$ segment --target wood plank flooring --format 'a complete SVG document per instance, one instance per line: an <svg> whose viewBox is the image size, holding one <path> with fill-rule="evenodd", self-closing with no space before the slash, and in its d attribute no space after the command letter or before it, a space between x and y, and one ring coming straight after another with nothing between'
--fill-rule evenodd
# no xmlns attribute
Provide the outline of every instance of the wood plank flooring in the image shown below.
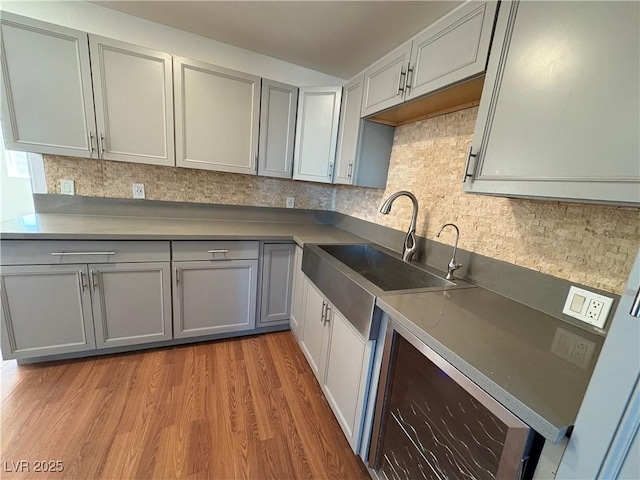
<svg viewBox="0 0 640 480"><path fill-rule="evenodd" d="M15 362L3 362L1 374L0 478L58 479L68 478L83 479L242 479L305 479L309 478L362 479L369 478L362 462L353 454L292 334L288 331L257 336L140 352L37 365L17 366ZM55 473L34 472L35 461L62 461L65 470ZM29 461L29 471L20 471L18 461Z"/></svg>

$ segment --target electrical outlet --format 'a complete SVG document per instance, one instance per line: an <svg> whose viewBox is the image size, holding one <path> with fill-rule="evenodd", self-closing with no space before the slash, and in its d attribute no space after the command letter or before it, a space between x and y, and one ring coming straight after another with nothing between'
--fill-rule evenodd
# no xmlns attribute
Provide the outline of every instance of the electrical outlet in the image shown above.
<svg viewBox="0 0 640 480"><path fill-rule="evenodd" d="M74 180L66 179L60 179L61 194L70 195L75 195Z"/></svg>
<svg viewBox="0 0 640 480"><path fill-rule="evenodd" d="M144 184L138 183L133 183L133 198L136 199L145 199L145 189Z"/></svg>
<svg viewBox="0 0 640 480"><path fill-rule="evenodd" d="M287 197L286 200L286 208L294 208L294 205L295 201L294 197Z"/></svg>
<svg viewBox="0 0 640 480"><path fill-rule="evenodd" d="M570 289L563 309L563 313L602 329L606 323L611 307L613 303L613 299L602 295L572 286Z"/></svg>

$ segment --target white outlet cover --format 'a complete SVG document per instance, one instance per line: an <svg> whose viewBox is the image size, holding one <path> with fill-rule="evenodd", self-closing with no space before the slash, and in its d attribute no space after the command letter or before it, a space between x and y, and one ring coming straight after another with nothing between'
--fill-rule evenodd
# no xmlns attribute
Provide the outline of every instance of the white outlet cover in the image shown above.
<svg viewBox="0 0 640 480"><path fill-rule="evenodd" d="M133 183L133 198L136 199L145 199L145 188L144 184L138 183Z"/></svg>
<svg viewBox="0 0 640 480"><path fill-rule="evenodd" d="M75 195L75 189L74 184L75 184L74 180L66 179L60 179L61 194L68 195Z"/></svg>
<svg viewBox="0 0 640 480"><path fill-rule="evenodd" d="M286 208L294 208L295 201L294 197L287 197L286 200Z"/></svg>
<svg viewBox="0 0 640 480"><path fill-rule="evenodd" d="M596 293L573 286L571 286L563 309L563 313L577 319L602 329L606 323L610 311L613 303L613 299ZM592 301L602 302L602 307L599 314L594 319L592 315L586 316Z"/></svg>

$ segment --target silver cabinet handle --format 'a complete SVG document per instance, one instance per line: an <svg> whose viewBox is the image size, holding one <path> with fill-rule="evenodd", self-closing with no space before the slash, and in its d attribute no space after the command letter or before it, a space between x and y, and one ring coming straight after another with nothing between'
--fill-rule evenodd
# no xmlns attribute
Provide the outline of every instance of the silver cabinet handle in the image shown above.
<svg viewBox="0 0 640 480"><path fill-rule="evenodd" d="M332 162L330 162L328 168L328 177L331 181L333 175L333 171L334 163Z"/></svg>
<svg viewBox="0 0 640 480"><path fill-rule="evenodd" d="M101 252L53 252L49 255L54 256L67 256L88 255L114 255L117 253L114 251L103 251Z"/></svg>
<svg viewBox="0 0 640 480"><path fill-rule="evenodd" d="M78 273L79 273L78 280L79 278L79 286L82 292L83 291L84 293L86 286L84 279L84 273L81 269Z"/></svg>
<svg viewBox="0 0 640 480"><path fill-rule="evenodd" d="M636 317L640 317L640 290L639 288L637 292L630 311L630 315Z"/></svg>
<svg viewBox="0 0 640 480"><path fill-rule="evenodd" d="M475 157L478 155L473 153L472 154L473 146L470 146L468 154L465 165L463 179L463 183L465 183L468 177L472 177L473 175L469 173L468 173L471 157Z"/></svg>
<svg viewBox="0 0 640 480"><path fill-rule="evenodd" d="M180 279L179 281L179 267L176 267L175 270L175 280L176 284L179 283Z"/></svg>
<svg viewBox="0 0 640 480"><path fill-rule="evenodd" d="M411 83L412 85L413 77L413 68L409 65L407 69L406 81L406 85L405 88L407 92L412 88Z"/></svg>
<svg viewBox="0 0 640 480"><path fill-rule="evenodd" d="M212 250L208 250L207 253L215 254L220 253L225 254L229 252L229 250L227 249L214 249Z"/></svg>
<svg viewBox="0 0 640 480"><path fill-rule="evenodd" d="M93 269L89 271L91 272L90 273L91 287L93 291L95 291L97 287L97 284L96 273Z"/></svg>
<svg viewBox="0 0 640 480"><path fill-rule="evenodd" d="M329 313L332 309L332 307L327 303L326 307L325 312L324 324L326 325L326 323L330 322Z"/></svg>
<svg viewBox="0 0 640 480"><path fill-rule="evenodd" d="M347 170L347 178L351 178L351 174L353 173L353 163L351 163L350 162L349 167Z"/></svg>
<svg viewBox="0 0 640 480"><path fill-rule="evenodd" d="M403 77L406 81L406 73L404 69L401 69L400 74L398 80L398 84L397 91L396 95L398 95L402 92L404 92L404 90Z"/></svg>
<svg viewBox="0 0 640 480"><path fill-rule="evenodd" d="M327 304L324 300L323 303L321 311L321 321L324 325L325 321L325 309L327 305Z"/></svg>
<svg viewBox="0 0 640 480"><path fill-rule="evenodd" d="M94 137L92 132L89 132L89 133L90 153L93 154L95 150L94 145Z"/></svg>
<svg viewBox="0 0 640 480"><path fill-rule="evenodd" d="M99 157L102 158L105 152L105 148L104 146L105 140L104 135L102 132L99 136L98 141L98 149Z"/></svg>

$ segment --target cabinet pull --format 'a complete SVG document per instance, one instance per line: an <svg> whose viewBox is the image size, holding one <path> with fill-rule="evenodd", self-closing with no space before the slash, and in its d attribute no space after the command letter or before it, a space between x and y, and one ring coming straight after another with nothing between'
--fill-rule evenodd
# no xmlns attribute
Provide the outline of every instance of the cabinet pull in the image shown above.
<svg viewBox="0 0 640 480"><path fill-rule="evenodd" d="M78 279L79 281L79 286L82 292L83 291L84 293L86 286L84 279L84 273L81 269L78 273L79 273Z"/></svg>
<svg viewBox="0 0 640 480"><path fill-rule="evenodd" d="M117 253L114 251L102 251L100 252L53 252L49 255L54 256L67 256L88 255L114 255Z"/></svg>
<svg viewBox="0 0 640 480"><path fill-rule="evenodd" d="M405 88L407 92L412 88L411 86L413 79L413 68L409 65L407 69L406 81L406 85Z"/></svg>
<svg viewBox="0 0 640 480"><path fill-rule="evenodd" d="M176 267L175 270L175 280L176 284L178 284L180 280L179 279L179 267Z"/></svg>
<svg viewBox="0 0 640 480"><path fill-rule="evenodd" d="M220 253L225 254L229 252L229 250L227 249L211 249L213 250L208 250L207 253L215 254Z"/></svg>
<svg viewBox="0 0 640 480"><path fill-rule="evenodd" d="M330 322L329 313L331 309L332 311L332 307L327 303L325 311L324 323L326 326L326 323Z"/></svg>
<svg viewBox="0 0 640 480"><path fill-rule="evenodd" d="M353 164L351 163L349 163L348 167L347 178L350 179L351 179L352 173Z"/></svg>
<svg viewBox="0 0 640 480"><path fill-rule="evenodd" d="M639 288L637 292L630 311L630 315L636 317L640 317L640 290Z"/></svg>
<svg viewBox="0 0 640 480"><path fill-rule="evenodd" d="M89 139L90 153L93 154L95 150L94 145L94 137L92 132L89 132Z"/></svg>
<svg viewBox="0 0 640 480"><path fill-rule="evenodd" d="M325 301L323 301L323 303L321 311L321 321L324 325L325 321L325 309L327 305Z"/></svg>
<svg viewBox="0 0 640 480"><path fill-rule="evenodd" d="M105 142L104 134L102 133L101 133L98 139L98 149L99 157L102 158L104 154L105 150L104 144Z"/></svg>
<svg viewBox="0 0 640 480"><path fill-rule="evenodd" d="M332 162L330 162L328 168L328 176L329 180L331 180L333 175L333 171L334 163Z"/></svg>
<svg viewBox="0 0 640 480"><path fill-rule="evenodd" d="M398 79L398 84L397 91L396 95L398 95L402 92L404 92L404 90L403 77L406 81L406 72L402 68Z"/></svg>
<svg viewBox="0 0 640 480"><path fill-rule="evenodd" d="M90 275L91 287L93 291L95 291L97 287L97 283L96 274L94 270L90 270Z"/></svg>
<svg viewBox="0 0 640 480"><path fill-rule="evenodd" d="M473 146L471 146L470 145L468 154L465 165L463 179L463 183L466 183L467 178L473 176L472 174L468 173L471 157L475 157L478 155L473 153L472 154Z"/></svg>

